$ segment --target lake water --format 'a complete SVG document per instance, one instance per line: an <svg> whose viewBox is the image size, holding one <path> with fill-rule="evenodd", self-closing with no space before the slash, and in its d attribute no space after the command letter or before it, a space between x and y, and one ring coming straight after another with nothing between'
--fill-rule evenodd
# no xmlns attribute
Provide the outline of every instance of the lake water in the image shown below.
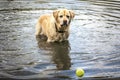
<svg viewBox="0 0 120 80"><path fill-rule="evenodd" d="M15 79L30 80L78 80L79 78L75 75L75 71L77 68L81 68L85 70L85 74L81 80L91 80L102 79L119 80L120 76L120 1L118 0L62 0L1 0L0 3L0 79L6 79L10 80L12 79L17 80ZM55 10L61 8L66 8L75 11L75 19L71 22L70 31L70 35L68 41L60 43L51 43L49 44L45 41L35 37L34 32L35 34L35 25L39 16L46 13L51 13Z"/></svg>

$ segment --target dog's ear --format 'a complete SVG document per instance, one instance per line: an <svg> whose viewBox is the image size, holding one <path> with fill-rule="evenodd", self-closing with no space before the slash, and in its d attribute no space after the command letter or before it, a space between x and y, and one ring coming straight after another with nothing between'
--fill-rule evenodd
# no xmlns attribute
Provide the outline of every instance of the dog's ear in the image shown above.
<svg viewBox="0 0 120 80"><path fill-rule="evenodd" d="M57 19L59 10L55 10L54 12L53 10L53 15L55 19Z"/></svg>
<svg viewBox="0 0 120 80"><path fill-rule="evenodd" d="M69 10L70 15L72 19L73 19L75 15L73 11Z"/></svg>

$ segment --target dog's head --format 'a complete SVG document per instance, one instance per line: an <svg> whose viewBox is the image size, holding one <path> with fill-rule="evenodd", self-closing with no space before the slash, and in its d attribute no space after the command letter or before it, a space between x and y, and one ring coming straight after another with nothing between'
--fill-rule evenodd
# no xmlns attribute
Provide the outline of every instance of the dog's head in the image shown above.
<svg viewBox="0 0 120 80"><path fill-rule="evenodd" d="M61 27L65 27L69 26L69 25L71 21L74 17L75 15L73 11L65 9L59 9L61 10L57 10L53 12L53 15L56 21Z"/></svg>

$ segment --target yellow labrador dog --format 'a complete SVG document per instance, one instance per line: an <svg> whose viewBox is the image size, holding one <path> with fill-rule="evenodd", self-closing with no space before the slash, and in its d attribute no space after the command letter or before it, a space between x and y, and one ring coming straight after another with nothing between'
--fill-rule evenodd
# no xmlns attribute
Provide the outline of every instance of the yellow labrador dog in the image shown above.
<svg viewBox="0 0 120 80"><path fill-rule="evenodd" d="M38 20L37 24L36 25L36 31L35 35L37 36L41 35L45 35L47 38L47 42L57 42L55 41L59 42L67 40L69 35L69 29L71 20L73 19L75 15L73 11L65 9L61 9L53 11L53 14L45 14L41 16L40 17Z"/></svg>

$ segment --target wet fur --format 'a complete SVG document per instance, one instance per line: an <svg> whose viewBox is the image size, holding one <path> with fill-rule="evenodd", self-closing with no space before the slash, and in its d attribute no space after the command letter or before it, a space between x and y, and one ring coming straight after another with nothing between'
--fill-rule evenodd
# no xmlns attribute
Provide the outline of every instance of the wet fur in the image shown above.
<svg viewBox="0 0 120 80"><path fill-rule="evenodd" d="M45 14L39 17L38 21L36 25L36 31L35 35L38 36L43 35L47 37L47 42L53 42L57 41L59 42L67 40L69 36L69 29L71 20L73 19L75 14L70 10L64 9L59 9L61 10L56 10L52 13L54 14Z"/></svg>

